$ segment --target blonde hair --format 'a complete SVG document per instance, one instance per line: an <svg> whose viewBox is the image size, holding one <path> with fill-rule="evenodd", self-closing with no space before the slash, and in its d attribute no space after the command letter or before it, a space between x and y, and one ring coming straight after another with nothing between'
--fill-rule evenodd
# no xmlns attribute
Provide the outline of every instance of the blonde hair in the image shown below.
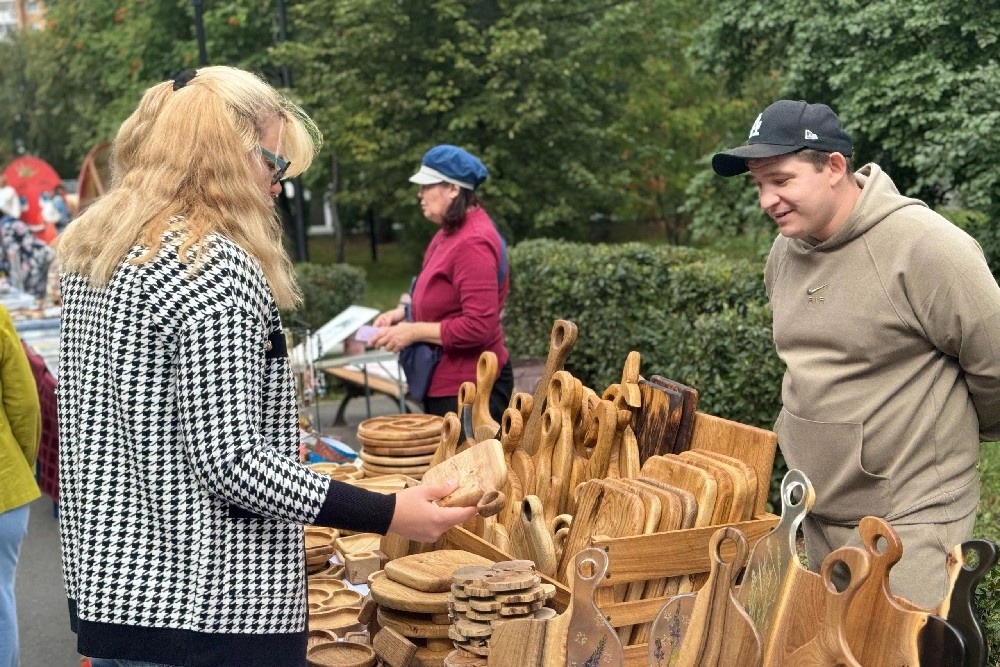
<svg viewBox="0 0 1000 667"><path fill-rule="evenodd" d="M232 240L258 260L278 306L288 310L300 302L292 265L282 242L282 227L269 196L259 185L262 157L257 147L265 127L276 120L281 123L280 154L291 163L287 176L295 176L308 168L323 139L311 118L256 75L232 67L214 66L198 69L192 79L175 89L172 80L148 88L135 111L120 127L112 150L112 182L110 190L67 227L58 244L65 271L85 275L94 287L105 287L132 247L138 244L148 249L135 263L150 261L159 250L164 231L179 228L187 234L179 250L179 260L196 270L205 236L215 232Z"/></svg>

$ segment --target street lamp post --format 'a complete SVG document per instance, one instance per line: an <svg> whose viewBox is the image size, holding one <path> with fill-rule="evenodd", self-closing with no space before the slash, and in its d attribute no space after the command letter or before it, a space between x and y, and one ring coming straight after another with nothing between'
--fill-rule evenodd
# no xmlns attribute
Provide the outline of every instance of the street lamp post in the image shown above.
<svg viewBox="0 0 1000 667"><path fill-rule="evenodd" d="M196 33L199 55L199 65L204 66L208 64L204 25L202 0L192 0L194 11Z"/></svg>
<svg viewBox="0 0 1000 667"><path fill-rule="evenodd" d="M301 262L308 262L308 254L307 237L304 213L305 200L300 177L292 178L293 196L293 207L295 251L295 260ZM283 43L287 41L287 21L284 0L277 0L278 22L278 42ZM282 85L286 88L292 88L292 80L290 68L286 64L282 64L280 68Z"/></svg>

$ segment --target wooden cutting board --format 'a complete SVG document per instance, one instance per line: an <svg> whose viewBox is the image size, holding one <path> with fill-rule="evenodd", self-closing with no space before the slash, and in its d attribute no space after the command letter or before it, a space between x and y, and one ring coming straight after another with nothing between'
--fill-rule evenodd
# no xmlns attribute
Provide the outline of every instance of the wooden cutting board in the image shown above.
<svg viewBox="0 0 1000 667"><path fill-rule="evenodd" d="M742 514L742 507L733 508L736 490L732 476L716 462L705 457L685 451L677 455L680 460L708 472L716 482L717 488L717 495L710 525L721 525L731 522L738 522L740 518L733 519L734 512L738 517ZM745 499L745 487L742 487L742 493Z"/></svg>
<svg viewBox="0 0 1000 667"><path fill-rule="evenodd" d="M538 667L542 656L548 621L530 618L526 619L514 619L495 625L490 641L491 649L488 664L492 667Z"/></svg>
<svg viewBox="0 0 1000 667"><path fill-rule="evenodd" d="M706 471L681 461L677 456L651 456L641 467L641 476L653 478L684 489L693 494L697 504L697 515L694 528L711 525L718 492L716 481L711 474Z"/></svg>
<svg viewBox="0 0 1000 667"><path fill-rule="evenodd" d="M611 401L601 399L595 409L595 418L597 422L596 441L586 461L586 471L582 480L593 479L600 479L606 477L618 425L618 412L614 405Z"/></svg>
<svg viewBox="0 0 1000 667"><path fill-rule="evenodd" d="M603 665L622 667L624 659L624 651L617 634L595 604L594 595L598 585L604 579L608 564L607 555L602 549L586 548L575 555L569 564L570 574L574 578L572 601L572 615L569 622L568 639L566 643L566 665Z"/></svg>
<svg viewBox="0 0 1000 667"><path fill-rule="evenodd" d="M606 484L604 480L590 480L580 485L577 497L577 513L574 517L564 544L560 565L557 572L559 580L566 584L572 574L569 568L578 552L590 546L591 538L595 535L605 535L609 537L621 537L641 534L645 521L644 510L642 500L634 493Z"/></svg>
<svg viewBox="0 0 1000 667"><path fill-rule="evenodd" d="M456 413L448 413L443 419L438 448L435 452L430 464L433 467L456 454L458 445L461 438L461 423Z"/></svg>
<svg viewBox="0 0 1000 667"><path fill-rule="evenodd" d="M846 618L853 595L869 573L868 557L864 550L853 547L842 547L830 553L824 562L820 574L809 572L796 562L789 568L785 585L778 606L769 644L765 649L764 664L770 667L800 667L804 665L834 665L844 667L862 667L852 654L845 634ZM830 579L833 566L839 561L845 563L850 571L850 579L843 591L838 592Z"/></svg>
<svg viewBox="0 0 1000 667"><path fill-rule="evenodd" d="M534 493L544 500L548 498L552 474L552 456L559 439L562 426L562 415L558 406L549 406L545 411L542 417L537 449L532 456L535 470L535 484Z"/></svg>
<svg viewBox="0 0 1000 667"><path fill-rule="evenodd" d="M461 567L476 565L483 566L493 565L493 561L463 550L451 550L446 549L411 555L389 561L385 566L385 574L391 580L419 591L433 593L450 591L454 571Z"/></svg>
<svg viewBox="0 0 1000 667"><path fill-rule="evenodd" d="M901 667L915 667L919 665L918 636L928 619L928 613L904 609L892 594L889 582L890 570L903 557L903 546L897 534L887 522L880 518L869 516L862 519L858 529L870 563L870 575L858 587L851 603L851 613L847 616L846 634L852 654L863 664L897 665Z"/></svg>
<svg viewBox="0 0 1000 667"><path fill-rule="evenodd" d="M567 512L567 499L572 472L575 449L573 424L574 414L579 412L580 396L577 391L579 384L567 371L557 371L550 382L549 405L557 408L561 421L561 426L552 450L551 461L551 477L559 480L558 494L552 493L557 499L555 514Z"/></svg>
<svg viewBox="0 0 1000 667"><path fill-rule="evenodd" d="M719 453L693 449L681 454L682 458L686 457L692 460L698 459L708 464L714 464L728 474L732 484L732 495L729 522L736 523L753 518L753 506L756 500L756 485L754 482L752 492L748 483L748 473L755 480L755 474L750 470L748 465L744 464L747 469L731 462L736 460L731 457L720 458Z"/></svg>
<svg viewBox="0 0 1000 667"><path fill-rule="evenodd" d="M754 622L764 643L768 643L778 604L789 569L798 565L796 543L797 530L815 501L815 492L806 475L797 469L786 472L781 485L781 517L776 527L757 542L750 555L739 592L739 601Z"/></svg>
<svg viewBox="0 0 1000 667"><path fill-rule="evenodd" d="M649 378L652 383L661 385L678 393L682 396L683 404L680 426L673 447L673 452L678 453L690 448L698 402L698 393L696 389L659 375L654 375Z"/></svg>
<svg viewBox="0 0 1000 667"><path fill-rule="evenodd" d="M640 464L653 455L674 452L674 447L680 428L683 411L683 396L673 390L641 378L638 383L642 408L634 413L633 426L638 443Z"/></svg>
<svg viewBox="0 0 1000 667"><path fill-rule="evenodd" d="M500 427L499 423L490 415L489 402L492 390L499 371L498 362L495 353L487 350L482 352L477 364L476 375L476 395L473 404L473 420L477 441L496 438Z"/></svg>
<svg viewBox="0 0 1000 667"><path fill-rule="evenodd" d="M532 396L532 403L531 412L525 423L524 447L528 453L533 455L537 448L541 429L541 420L551 379L555 372L562 369L578 337L578 330L576 325L569 321L556 319L550 335L550 342L549 349L542 375Z"/></svg>
<svg viewBox="0 0 1000 667"><path fill-rule="evenodd" d="M372 598L380 605L394 610L431 614L448 613L448 593L442 592L431 593L417 590L388 578L383 570L373 574L369 580L369 587Z"/></svg>
<svg viewBox="0 0 1000 667"><path fill-rule="evenodd" d="M740 473L746 486L746 499L744 503L744 511L742 519L746 521L752 520L756 513L756 505L758 494L757 474L753 467L744 461L716 451L700 449L690 450L714 459L734 468Z"/></svg>
<svg viewBox="0 0 1000 667"><path fill-rule="evenodd" d="M761 657L761 640L751 620L739 604L733 591L735 580L746 561L748 547L745 536L737 528L725 527L715 532L710 542L711 564L708 579L697 595L681 649L678 667L703 667L729 665L758 665ZM722 553L722 544L727 541L736 543L736 551L732 561L726 561Z"/></svg>
<svg viewBox="0 0 1000 667"><path fill-rule="evenodd" d="M630 408L637 409L642 406L642 402L641 395L638 384L640 377L641 354L637 351L633 350L628 353L623 369L620 384L621 394L626 405Z"/></svg>
<svg viewBox="0 0 1000 667"><path fill-rule="evenodd" d="M492 502L506 483L507 471L500 440L487 440L477 444L429 469L423 474L422 484L439 484L456 479L459 483L458 489L439 501L439 505L447 507L465 507L478 504L481 516L489 516L500 510L503 506L496 507L485 514L488 503Z"/></svg>
<svg viewBox="0 0 1000 667"><path fill-rule="evenodd" d="M947 621L957 629L964 642L966 654L966 664L970 667L987 667L988 655L985 637L975 600L975 596L979 583L994 566L998 558L997 546L990 541L975 539L962 543L963 565L958 574L949 604Z"/></svg>

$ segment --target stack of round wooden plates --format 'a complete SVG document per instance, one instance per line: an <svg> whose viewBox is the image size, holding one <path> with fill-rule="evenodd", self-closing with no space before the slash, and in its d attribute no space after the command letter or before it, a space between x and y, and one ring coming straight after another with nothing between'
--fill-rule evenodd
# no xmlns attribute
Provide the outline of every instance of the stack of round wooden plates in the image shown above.
<svg viewBox="0 0 1000 667"><path fill-rule="evenodd" d="M339 531L336 529L313 526L306 526L305 531L305 550L307 574L315 573L326 568L335 552L335 540L340 537Z"/></svg>
<svg viewBox="0 0 1000 667"><path fill-rule="evenodd" d="M374 477L399 473L419 480L427 470L440 442L443 418L435 415L419 414L376 416L360 423L356 437L361 445L360 456L365 477Z"/></svg>

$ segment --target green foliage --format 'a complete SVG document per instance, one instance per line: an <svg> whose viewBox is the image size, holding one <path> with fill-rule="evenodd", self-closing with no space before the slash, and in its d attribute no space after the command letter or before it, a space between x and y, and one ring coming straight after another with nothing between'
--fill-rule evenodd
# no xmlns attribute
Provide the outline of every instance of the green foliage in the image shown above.
<svg viewBox="0 0 1000 667"><path fill-rule="evenodd" d="M961 0L934 0L820 3L804 0L778 4L758 0L714 0L693 49L708 71L726 76L734 95L744 91L743 83L774 75L781 96L831 104L855 140L855 163L875 161L891 174L900 190L936 205L953 198L963 206L986 212L995 220L1000 209L1000 167L993 158L1000 149L1000 114L994 102L1000 95L1000 65L996 58L1000 29L1000 14ZM761 106L756 107L732 129L741 144L747 128Z"/></svg>
<svg viewBox="0 0 1000 667"><path fill-rule="evenodd" d="M728 258L711 252L675 246L652 246L634 243L618 245L586 245L538 240L519 243L511 250L512 284L504 321L506 339L514 357L545 356L552 323L557 318L572 320L579 328L579 340L565 365L587 385L599 389L619 380L625 358L630 350L641 351L643 375L660 374L699 388L701 405L707 412L770 429L780 406L780 381L784 368L774 352L770 331L770 312L763 289L761 262Z"/></svg>
<svg viewBox="0 0 1000 667"><path fill-rule="evenodd" d="M980 503L977 510L977 520L973 533L975 537L989 540L1000 545L1000 465L1000 442L990 442L981 444L981 454L979 468L982 493ZM978 589L976 599L981 614L990 654L994 656L1000 655L1000 567L995 566L981 582Z"/></svg>
<svg viewBox="0 0 1000 667"><path fill-rule="evenodd" d="M293 319L307 323L314 331L351 305L360 303L365 290L365 272L360 268L345 264L324 264L300 263L295 266L298 283L303 294L303 303L297 310L282 314L283 318L289 321Z"/></svg>

